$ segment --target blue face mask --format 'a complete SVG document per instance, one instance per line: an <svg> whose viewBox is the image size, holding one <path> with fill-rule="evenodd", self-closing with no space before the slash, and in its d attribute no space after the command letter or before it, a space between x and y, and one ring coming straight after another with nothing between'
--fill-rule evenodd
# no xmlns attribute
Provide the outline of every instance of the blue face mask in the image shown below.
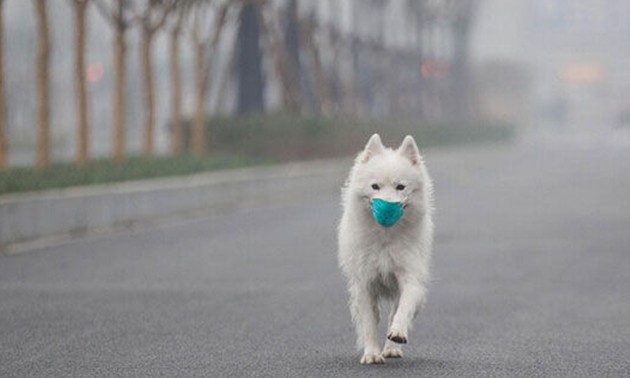
<svg viewBox="0 0 630 378"><path fill-rule="evenodd" d="M403 214L403 205L399 202L389 202L378 198L371 201L371 206L372 212L377 222L385 227L391 227L400 219Z"/></svg>

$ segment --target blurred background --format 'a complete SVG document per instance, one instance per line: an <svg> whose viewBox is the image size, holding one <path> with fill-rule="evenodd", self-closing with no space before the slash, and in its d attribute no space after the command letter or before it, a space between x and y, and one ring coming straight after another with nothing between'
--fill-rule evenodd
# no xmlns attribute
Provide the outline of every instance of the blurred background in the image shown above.
<svg viewBox="0 0 630 378"><path fill-rule="evenodd" d="M177 154L193 151L197 154L260 155L276 160L353 154L371 130L394 134L414 132L432 143L501 138L536 131L549 137L592 143L603 138L630 145L630 11L630 3L624 0L381 0L157 1L57 0L31 2L3 0L3 98L1 164L5 166L45 166L53 161L75 161L82 166L90 159Z"/></svg>
<svg viewBox="0 0 630 378"><path fill-rule="evenodd" d="M628 295L630 227L630 0L0 0L0 377L115 376L185 376L364 377L382 373L359 369L344 283L335 260L340 188L355 155L374 131L380 133L386 145L396 146L411 133L422 149L435 184L437 202L433 284L426 310L419 317L403 361L388 361L399 376L630 377L630 299ZM39 190L160 177L178 177L46 192ZM210 174L189 174L224 169Z"/></svg>

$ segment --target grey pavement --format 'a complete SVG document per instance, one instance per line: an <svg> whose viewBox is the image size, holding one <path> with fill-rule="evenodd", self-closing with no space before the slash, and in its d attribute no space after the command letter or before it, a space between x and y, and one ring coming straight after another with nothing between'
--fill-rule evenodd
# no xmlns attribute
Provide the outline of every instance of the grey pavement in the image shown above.
<svg viewBox="0 0 630 378"><path fill-rule="evenodd" d="M378 366L360 366L346 301L345 287L336 265L335 230L340 213L338 198L325 194L297 204L278 204L166 225L154 229L100 236L0 258L0 377L575 377L630 377L630 149L575 147L530 141L513 146L429 150L425 155L436 183L437 229L433 282L425 310L417 319L403 358Z"/></svg>

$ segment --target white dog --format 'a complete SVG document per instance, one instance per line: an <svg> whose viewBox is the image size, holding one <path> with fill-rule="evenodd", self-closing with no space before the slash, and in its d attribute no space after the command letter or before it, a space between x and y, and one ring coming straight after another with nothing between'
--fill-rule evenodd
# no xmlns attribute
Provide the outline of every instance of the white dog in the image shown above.
<svg viewBox="0 0 630 378"><path fill-rule="evenodd" d="M339 254L339 264L349 285L351 315L358 337L358 347L363 349L362 364L382 364L385 357L402 357L401 344L406 343L413 318L424 304L429 276L429 269L433 239L432 204L432 183L415 141L411 136L406 136L397 151L384 147L379 136L375 133L356 159L342 194L343 213L338 232ZM387 339L381 353L377 335L377 326L379 319L379 304L382 300L392 302Z"/></svg>

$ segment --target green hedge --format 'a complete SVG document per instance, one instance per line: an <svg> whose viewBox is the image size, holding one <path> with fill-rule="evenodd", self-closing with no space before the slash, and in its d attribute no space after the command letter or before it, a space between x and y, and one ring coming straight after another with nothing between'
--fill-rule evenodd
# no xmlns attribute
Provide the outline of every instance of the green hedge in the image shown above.
<svg viewBox="0 0 630 378"><path fill-rule="evenodd" d="M237 117L212 117L207 124L207 144L213 152L269 158L282 161L345 156L355 154L365 143L371 134L378 133L382 136L385 144L398 145L406 134L413 135L421 147L488 141L507 140L513 135L513 128L505 124L476 122L462 125L419 123L411 121L361 121L343 118L333 118L301 117L284 114L255 114ZM190 126L188 122L184 128L188 131ZM187 142L190 134L186 132Z"/></svg>
<svg viewBox="0 0 630 378"><path fill-rule="evenodd" d="M30 191L125 181L158 177L184 175L193 173L265 163L265 160L249 158L241 156L214 155L201 158L189 155L180 156L163 156L151 158L132 157L121 163L108 159L95 160L82 169L71 163L56 163L47 168L40 170L29 167L12 168L0 173L0 194L4 193Z"/></svg>

